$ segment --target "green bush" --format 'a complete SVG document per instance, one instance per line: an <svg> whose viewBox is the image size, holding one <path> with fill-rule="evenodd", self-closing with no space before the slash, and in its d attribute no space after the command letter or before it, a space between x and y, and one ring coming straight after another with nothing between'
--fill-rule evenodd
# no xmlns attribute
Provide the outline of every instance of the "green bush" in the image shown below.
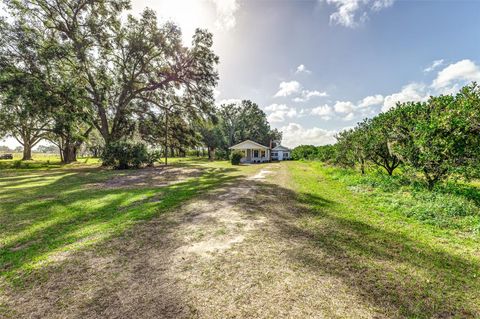
<svg viewBox="0 0 480 319"><path fill-rule="evenodd" d="M158 152L149 152L145 144L141 143L136 143L124 141L110 143L106 146L102 156L103 165L107 166L111 166L117 169L122 169L139 168L145 165L152 166L155 161L160 157Z"/></svg>
<svg viewBox="0 0 480 319"><path fill-rule="evenodd" d="M417 219L427 221L434 224L449 224L451 218L471 216L476 216L480 215L479 209L472 200L466 199L452 194L430 193L423 192L421 193L414 194L417 203L408 210L408 215L416 217Z"/></svg>
<svg viewBox="0 0 480 319"><path fill-rule="evenodd" d="M153 167L155 162L158 162L162 157L162 153L159 151L151 151L147 153L146 163L148 167Z"/></svg>
<svg viewBox="0 0 480 319"><path fill-rule="evenodd" d="M12 167L17 169L22 167L22 162L20 160L16 160L15 162L14 160Z"/></svg>
<svg viewBox="0 0 480 319"><path fill-rule="evenodd" d="M241 158L245 155L242 152L238 151L234 151L231 155L230 160L231 158L231 164L234 165L239 165Z"/></svg>

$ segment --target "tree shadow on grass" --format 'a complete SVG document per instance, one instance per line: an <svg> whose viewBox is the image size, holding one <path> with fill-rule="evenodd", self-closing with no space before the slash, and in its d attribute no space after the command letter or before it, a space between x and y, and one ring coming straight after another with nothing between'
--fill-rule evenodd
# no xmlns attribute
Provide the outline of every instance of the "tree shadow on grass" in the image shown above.
<svg viewBox="0 0 480 319"><path fill-rule="evenodd" d="M172 224L165 217L155 219L148 223L138 223L170 210L202 192L240 183L244 177L230 175L234 169L218 169L205 172L202 178L161 188L90 190L78 188L71 190L72 198L62 198L61 204L74 211L81 211L49 225L9 244L8 248L40 238L39 246L19 250L15 262L9 266L9 271L19 270L46 254L60 250L70 244L89 239L88 227L102 234L105 229L114 230L106 237L92 242L93 249L76 251L75 264L53 263L40 269L48 283L44 285L36 279L24 296L29 308L41 315L63 315L67 317L131 317L139 315L145 317L195 317L195 309L189 309L189 291L184 291L165 272L171 260L169 259L179 244L173 235L177 221ZM473 318L479 316L479 306L475 302L479 300L479 266L474 259L448 253L434 243L428 244L405 234L372 225L362 218L363 214L368 215L371 208L360 202L349 205L328 199L316 193L296 193L284 187L249 179L245 184L255 190L238 199L237 204L248 214L263 214L271 227L268 233L279 241L295 240L298 244L287 250L284 256L301 271L309 272L317 276L334 277L349 287L350 291L387 317L430 318ZM113 234L121 236L121 241L108 240ZM224 201L225 197L213 196L210 201ZM45 209L39 203L27 209ZM87 210L85 208L101 199L101 203ZM13 300L18 305L22 305L22 300ZM46 288L45 294L38 290ZM64 304L57 302L60 297Z"/></svg>
<svg viewBox="0 0 480 319"><path fill-rule="evenodd" d="M432 243L426 243L401 233L374 226L362 220L361 214L369 214L365 209L372 209L359 202L353 209L358 217L342 213L353 208L325 198L315 193L305 193L297 194L288 189L272 184L263 184L260 195L264 207L270 207L267 216L274 224L279 238L297 238L301 243L301 249L291 249L287 255L291 260L319 276L334 276L350 287L358 295L368 303L384 312L389 317L426 318L480 318L480 266L477 260L449 253ZM290 201L282 200L282 206L278 206L278 198L290 198Z"/></svg>
<svg viewBox="0 0 480 319"><path fill-rule="evenodd" d="M23 202L7 202L3 208L5 213L0 218L4 220L0 245L0 268L3 278L17 285L23 285L23 273L42 267L43 264L62 259L69 251L93 245L120 234L140 221L147 220L166 212L201 193L220 186L237 178L230 174L237 169L232 168L218 169L201 168L201 175L196 178L188 178L175 184L159 187L118 188L100 189L84 187L86 183L96 182L113 176L118 172L106 171L97 176L98 171L89 169L69 172L64 172L65 176L56 179L50 183L29 188L21 197L30 199ZM133 170L119 174L136 174ZM16 195L6 190L7 195Z"/></svg>

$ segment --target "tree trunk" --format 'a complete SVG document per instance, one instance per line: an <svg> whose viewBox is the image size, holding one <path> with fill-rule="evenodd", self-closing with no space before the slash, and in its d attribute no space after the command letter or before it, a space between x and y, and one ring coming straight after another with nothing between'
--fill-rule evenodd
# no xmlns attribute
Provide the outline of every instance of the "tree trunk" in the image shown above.
<svg viewBox="0 0 480 319"><path fill-rule="evenodd" d="M361 162L361 172L363 176L365 173L365 161L363 159L359 162Z"/></svg>
<svg viewBox="0 0 480 319"><path fill-rule="evenodd" d="M424 175L427 182L427 184L428 190L432 191L434 187L436 182L436 178L432 178L426 169L424 169Z"/></svg>
<svg viewBox="0 0 480 319"><path fill-rule="evenodd" d="M428 179L427 181L428 185L427 183L428 190L431 190L429 191L433 190L433 189L435 185L435 180L432 179Z"/></svg>
<svg viewBox="0 0 480 319"><path fill-rule="evenodd" d="M62 148L59 147L59 151L60 157L62 164L64 161L63 152Z"/></svg>
<svg viewBox="0 0 480 319"><path fill-rule="evenodd" d="M209 159L210 161L214 161L215 159L215 148L213 147L211 148L209 148Z"/></svg>
<svg viewBox="0 0 480 319"><path fill-rule="evenodd" d="M32 148L29 140L24 140L23 149L23 156L22 161L31 160L32 160Z"/></svg>
<svg viewBox="0 0 480 319"><path fill-rule="evenodd" d="M63 163L67 164L78 161L77 160L77 148L75 144L67 142L64 147L63 150Z"/></svg>

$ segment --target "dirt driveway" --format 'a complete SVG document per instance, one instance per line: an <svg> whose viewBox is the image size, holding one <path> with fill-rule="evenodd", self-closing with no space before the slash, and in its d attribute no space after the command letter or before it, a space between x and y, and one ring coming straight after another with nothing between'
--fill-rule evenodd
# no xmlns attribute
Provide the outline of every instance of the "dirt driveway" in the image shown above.
<svg viewBox="0 0 480 319"><path fill-rule="evenodd" d="M282 164L267 164L256 174L233 181L186 204L176 211L135 226L122 236L92 249L76 253L61 265L53 266L45 272L43 280L25 288L21 292L8 294L8 303L15 311L11 316L34 318L381 318L375 305L369 304L338 278L303 266L302 260L295 258L297 251L308 251L317 258L330 258L310 246L305 235L296 231L297 218L308 210L296 201L286 167Z"/></svg>

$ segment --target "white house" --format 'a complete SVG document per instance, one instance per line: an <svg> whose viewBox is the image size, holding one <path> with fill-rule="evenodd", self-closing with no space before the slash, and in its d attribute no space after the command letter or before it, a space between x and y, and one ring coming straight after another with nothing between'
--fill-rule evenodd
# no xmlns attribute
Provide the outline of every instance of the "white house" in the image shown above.
<svg viewBox="0 0 480 319"><path fill-rule="evenodd" d="M246 140L229 148L232 150L236 150L239 151L244 152L244 156L241 160L241 163L257 163L266 162L270 161L270 148L268 147L250 140Z"/></svg>
<svg viewBox="0 0 480 319"><path fill-rule="evenodd" d="M277 160L281 161L283 160L287 160L291 159L291 151L289 148L279 145L276 146L276 147L271 150L271 156L272 160Z"/></svg>
<svg viewBox="0 0 480 319"><path fill-rule="evenodd" d="M271 148L250 140L246 140L242 142L231 147L230 146L230 150L234 150L243 152L245 156L241 158L241 163L257 163L268 162L272 160L286 160L291 159L291 150L283 146L279 145L272 149Z"/></svg>

